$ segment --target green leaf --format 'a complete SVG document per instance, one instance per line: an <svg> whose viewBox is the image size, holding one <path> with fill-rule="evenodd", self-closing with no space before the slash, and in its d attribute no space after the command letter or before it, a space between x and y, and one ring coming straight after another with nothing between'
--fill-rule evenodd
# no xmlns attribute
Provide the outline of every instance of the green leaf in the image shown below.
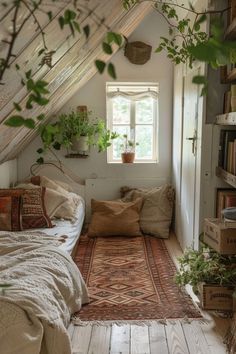
<svg viewBox="0 0 236 354"><path fill-rule="evenodd" d="M30 129L34 129L35 127L35 121L33 119L29 118L27 119L25 119L24 122L24 126Z"/></svg>
<svg viewBox="0 0 236 354"><path fill-rule="evenodd" d="M36 161L38 164L43 164L44 162L44 161L43 157L38 158Z"/></svg>
<svg viewBox="0 0 236 354"><path fill-rule="evenodd" d="M81 31L79 23L77 21L73 21L74 28L80 33L81 33Z"/></svg>
<svg viewBox="0 0 236 354"><path fill-rule="evenodd" d="M45 50L45 48L43 48L39 50L38 55L39 56L43 54Z"/></svg>
<svg viewBox="0 0 236 354"><path fill-rule="evenodd" d="M26 78L29 79L31 78L32 70L31 69L25 73Z"/></svg>
<svg viewBox="0 0 236 354"><path fill-rule="evenodd" d="M163 48L164 47L160 46L156 48L155 53L161 52L163 49Z"/></svg>
<svg viewBox="0 0 236 354"><path fill-rule="evenodd" d="M61 144L59 142L55 142L53 145L53 148L56 150L60 150L61 148Z"/></svg>
<svg viewBox="0 0 236 354"><path fill-rule="evenodd" d="M22 111L22 109L20 105L18 103L14 102L13 103L14 107L18 112Z"/></svg>
<svg viewBox="0 0 236 354"><path fill-rule="evenodd" d="M205 84L207 81L206 77L201 75L196 75L198 76L194 76L192 80L193 83L198 84Z"/></svg>
<svg viewBox="0 0 236 354"><path fill-rule="evenodd" d="M60 28L63 29L64 27L65 22L63 17L61 15L58 20Z"/></svg>
<svg viewBox="0 0 236 354"><path fill-rule="evenodd" d="M87 26L83 27L83 31L86 37L86 40L89 36L90 32L90 26L89 25L85 25Z"/></svg>
<svg viewBox="0 0 236 354"><path fill-rule="evenodd" d="M37 148L37 153L41 154L45 151L41 148L39 148L38 150Z"/></svg>
<svg viewBox="0 0 236 354"><path fill-rule="evenodd" d="M107 35L107 42L110 43L114 42L115 43L119 46L121 46L123 41L122 38L123 38L122 35L119 34L114 32L108 32Z"/></svg>
<svg viewBox="0 0 236 354"><path fill-rule="evenodd" d="M15 64L16 70L20 70L20 68L19 64Z"/></svg>
<svg viewBox="0 0 236 354"><path fill-rule="evenodd" d="M47 16L48 14L49 21L51 21L53 17L53 15L52 11L48 11L50 12L47 12Z"/></svg>
<svg viewBox="0 0 236 354"><path fill-rule="evenodd" d="M111 63L109 63L107 68L108 72L109 75L114 79L116 79L116 73L114 65Z"/></svg>
<svg viewBox="0 0 236 354"><path fill-rule="evenodd" d="M13 115L15 116L11 116L9 119L8 118L4 124L11 127L19 127L24 125L24 121L25 121L23 117L19 115Z"/></svg>
<svg viewBox="0 0 236 354"><path fill-rule="evenodd" d="M29 79L27 82L27 89L28 91L32 91L34 88L35 87L34 82L32 79Z"/></svg>
<svg viewBox="0 0 236 354"><path fill-rule="evenodd" d="M40 121L41 121L45 118L45 114L41 114L37 116L36 119Z"/></svg>
<svg viewBox="0 0 236 354"><path fill-rule="evenodd" d="M108 43L104 42L102 44L103 50L105 53L110 55L111 53L112 55L113 50L112 52L112 48Z"/></svg>
<svg viewBox="0 0 236 354"><path fill-rule="evenodd" d="M106 64L105 62L100 60L96 60L95 63L96 67L100 74L102 74L105 68Z"/></svg>

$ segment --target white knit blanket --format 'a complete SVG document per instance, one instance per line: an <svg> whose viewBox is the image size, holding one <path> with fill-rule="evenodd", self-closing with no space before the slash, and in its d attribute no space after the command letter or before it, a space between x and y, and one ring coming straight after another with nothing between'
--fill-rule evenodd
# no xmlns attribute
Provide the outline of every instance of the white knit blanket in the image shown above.
<svg viewBox="0 0 236 354"><path fill-rule="evenodd" d="M86 287L79 271L69 255L58 248L64 238L51 237L41 233L28 232L10 233L0 231L0 284L12 284L4 293L0 293L0 354L71 354L71 347L69 337L66 328L68 327L71 315L80 309L82 304L88 302L88 296Z"/></svg>

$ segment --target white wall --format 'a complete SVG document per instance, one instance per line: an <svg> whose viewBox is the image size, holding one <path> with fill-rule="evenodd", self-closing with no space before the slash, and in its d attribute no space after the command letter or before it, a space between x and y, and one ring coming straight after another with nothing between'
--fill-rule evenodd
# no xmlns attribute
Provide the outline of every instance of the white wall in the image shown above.
<svg viewBox="0 0 236 354"><path fill-rule="evenodd" d="M17 181L17 160L11 160L1 164L0 165L0 188L7 188L9 187Z"/></svg>
<svg viewBox="0 0 236 354"><path fill-rule="evenodd" d="M106 153L99 153L92 151L89 158L85 159L65 159L62 154L60 157L64 164L80 176L84 178L122 178L126 179L147 178L164 178L164 180L169 181L171 177L171 164L172 100L172 78L173 72L171 63L166 57L165 53L157 54L153 53L149 62L142 66L131 64L123 54L123 50L121 50L111 59L117 68L118 81L145 81L158 82L160 89L159 114L159 147L160 155L158 164L107 164L106 159ZM95 116L106 118L105 84L112 79L106 74L102 75L96 74L81 90L74 95L70 101L66 104L61 112L67 112L72 109L74 109L79 105L87 105L89 110L93 111ZM137 28L128 41L137 40L153 45L153 52L159 43L159 37L167 35L168 28L164 20L155 11L147 16L141 25ZM35 139L20 155L18 160L19 164L18 171L20 180L29 174L29 167L36 159L36 149L40 146L39 139Z"/></svg>

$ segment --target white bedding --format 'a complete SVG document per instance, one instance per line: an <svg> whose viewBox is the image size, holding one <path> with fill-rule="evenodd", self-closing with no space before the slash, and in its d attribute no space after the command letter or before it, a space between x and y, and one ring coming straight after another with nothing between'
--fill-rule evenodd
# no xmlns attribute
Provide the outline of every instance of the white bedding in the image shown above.
<svg viewBox="0 0 236 354"><path fill-rule="evenodd" d="M79 271L69 255L60 249L61 239L56 237L33 232L8 232L0 231L1 242L0 253L1 260L0 265L0 284L7 283L13 284L4 294L0 295L0 354L71 354L71 347L69 338L66 328L69 323L71 314L79 310L82 304L88 302L88 297L86 287Z"/></svg>
<svg viewBox="0 0 236 354"><path fill-rule="evenodd" d="M70 254L71 254L76 243L79 238L81 231L85 215L85 204L84 199L80 196L80 201L76 209L74 218L74 222L67 220L53 219L52 222L55 226L52 228L47 228L37 229L33 231L40 231L46 233L47 235L54 236L68 235L67 236L66 242L61 245L60 247L61 249L66 251Z"/></svg>

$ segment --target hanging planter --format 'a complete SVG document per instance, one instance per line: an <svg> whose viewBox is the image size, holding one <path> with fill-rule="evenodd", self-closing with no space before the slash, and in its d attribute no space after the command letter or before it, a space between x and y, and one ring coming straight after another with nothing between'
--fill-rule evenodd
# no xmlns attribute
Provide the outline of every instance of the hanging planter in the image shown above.
<svg viewBox="0 0 236 354"><path fill-rule="evenodd" d="M134 42L127 42L126 46L125 44L125 49L124 54L128 59L131 63L138 65L142 65L144 64L150 59L152 47L151 46L140 41L136 41Z"/></svg>

